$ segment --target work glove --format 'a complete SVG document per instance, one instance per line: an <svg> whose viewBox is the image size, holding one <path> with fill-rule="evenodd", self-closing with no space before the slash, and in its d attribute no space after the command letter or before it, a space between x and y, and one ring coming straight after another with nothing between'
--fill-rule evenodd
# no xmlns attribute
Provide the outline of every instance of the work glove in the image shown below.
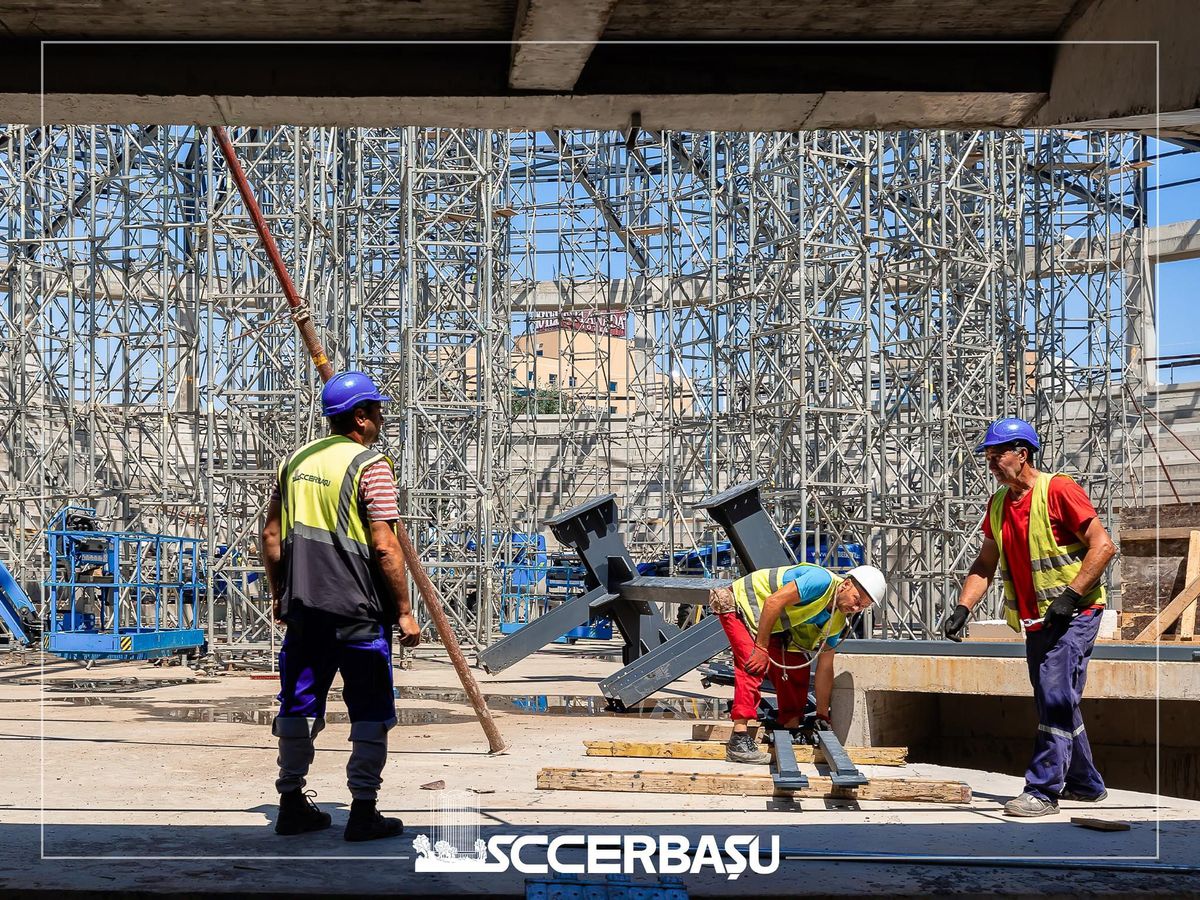
<svg viewBox="0 0 1200 900"><path fill-rule="evenodd" d="M965 605L959 604L942 622L942 632L944 637L955 642L961 642L961 635L966 626L971 611Z"/></svg>
<svg viewBox="0 0 1200 900"><path fill-rule="evenodd" d="M1044 617L1043 626L1047 628L1065 628L1074 613L1081 604L1082 598L1078 592L1068 586L1049 606Z"/></svg>
<svg viewBox="0 0 1200 900"><path fill-rule="evenodd" d="M832 724L830 719L827 715L823 715L815 712L812 727L814 731L832 731Z"/></svg>
<svg viewBox="0 0 1200 900"><path fill-rule="evenodd" d="M757 645L745 665L745 669L749 674L757 676L765 676L769 667L769 659L767 650Z"/></svg>

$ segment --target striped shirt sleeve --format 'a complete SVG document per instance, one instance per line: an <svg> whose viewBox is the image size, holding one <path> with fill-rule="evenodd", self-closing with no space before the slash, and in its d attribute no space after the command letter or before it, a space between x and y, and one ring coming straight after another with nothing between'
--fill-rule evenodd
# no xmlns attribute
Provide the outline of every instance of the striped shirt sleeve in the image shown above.
<svg viewBox="0 0 1200 900"><path fill-rule="evenodd" d="M397 521L399 517L396 485L391 467L386 460L379 460L364 471L360 480L360 499L369 521Z"/></svg>

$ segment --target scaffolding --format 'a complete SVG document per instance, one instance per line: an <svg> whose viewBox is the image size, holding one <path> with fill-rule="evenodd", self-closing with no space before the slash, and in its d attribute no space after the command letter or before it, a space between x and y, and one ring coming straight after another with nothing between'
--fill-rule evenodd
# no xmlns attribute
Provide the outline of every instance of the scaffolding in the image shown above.
<svg viewBox="0 0 1200 900"><path fill-rule="evenodd" d="M395 398L381 447L396 461L404 516L464 644L484 646L497 636L500 572L546 517L602 493L616 493L629 546L638 562L675 557L720 540L694 502L749 478L762 478L773 518L819 561L849 545L889 572L897 588L870 625L882 637L929 637L972 558L991 478L971 450L989 419L1025 414L1047 437L1044 467L1077 473L1106 519L1139 493L1147 331L1153 327L1153 300L1144 247L1144 165L1137 137L1097 133L513 131L269 127L232 129L231 138L336 368L365 369ZM55 508L84 502L121 528L201 536L210 578L201 621L225 653L274 641L256 538L279 461L321 431L317 381L209 132L189 127L0 127L0 322L9 365L0 381L0 555L36 596L47 576L43 531Z"/></svg>

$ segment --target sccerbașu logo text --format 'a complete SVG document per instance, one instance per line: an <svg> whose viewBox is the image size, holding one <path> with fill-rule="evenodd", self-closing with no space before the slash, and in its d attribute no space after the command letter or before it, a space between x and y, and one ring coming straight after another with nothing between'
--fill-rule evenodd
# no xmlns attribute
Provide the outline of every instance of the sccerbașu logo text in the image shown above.
<svg viewBox="0 0 1200 900"><path fill-rule="evenodd" d="M315 483L325 487L329 487L331 483L328 479L323 478L319 476L301 472L295 472L292 477L293 482L305 481Z"/></svg>
<svg viewBox="0 0 1200 900"><path fill-rule="evenodd" d="M502 872L512 868L524 874L541 875L550 873L599 875L616 874L676 875L701 873L707 870L734 880L747 871L764 875L774 873L779 865L779 838L771 834L765 851L758 835L729 835L722 840L713 835L701 835L696 840L680 835L593 835L494 835L487 842L476 840L473 852L461 853L444 842L431 843L427 835L420 835L412 844L418 855L415 861L416 872ZM545 854L545 862L538 861L542 847Z"/></svg>

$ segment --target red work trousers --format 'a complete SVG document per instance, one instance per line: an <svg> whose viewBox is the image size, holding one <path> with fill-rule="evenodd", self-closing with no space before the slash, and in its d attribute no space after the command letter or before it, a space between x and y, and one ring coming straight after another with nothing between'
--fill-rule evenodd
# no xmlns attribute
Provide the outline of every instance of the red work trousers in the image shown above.
<svg viewBox="0 0 1200 900"><path fill-rule="evenodd" d="M802 719L806 708L810 674L807 655L802 652L784 650L783 635L771 635L769 655L771 659L768 672L776 690L779 722L787 722L793 719ZM731 719L757 719L763 677L746 672L745 665L754 650L755 640L744 621L734 612L718 615L733 651L735 682L734 697L731 713ZM776 662L789 666L803 666L803 668L783 670L777 666Z"/></svg>

